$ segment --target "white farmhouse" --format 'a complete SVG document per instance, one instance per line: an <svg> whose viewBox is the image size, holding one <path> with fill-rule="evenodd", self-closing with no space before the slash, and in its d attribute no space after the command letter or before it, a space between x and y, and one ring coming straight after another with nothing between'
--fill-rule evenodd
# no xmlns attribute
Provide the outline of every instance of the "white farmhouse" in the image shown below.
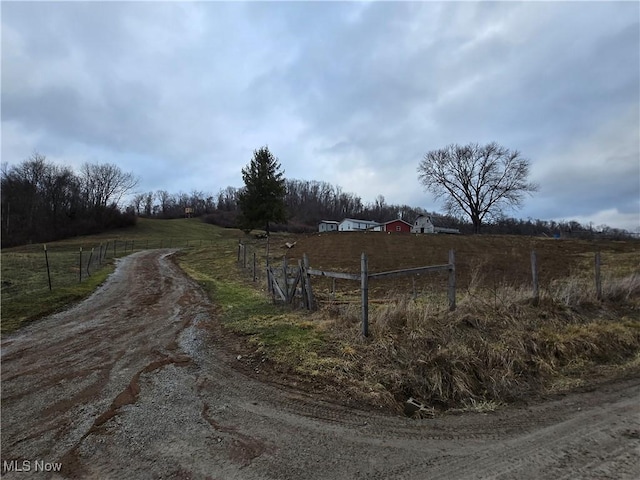
<svg viewBox="0 0 640 480"><path fill-rule="evenodd" d="M338 229L339 222L335 221L322 220L319 224L318 232L324 232L337 231Z"/></svg>
<svg viewBox="0 0 640 480"><path fill-rule="evenodd" d="M339 231L363 231L368 230L379 231L381 230L381 226L378 222L366 220L345 218L339 223L338 228Z"/></svg>

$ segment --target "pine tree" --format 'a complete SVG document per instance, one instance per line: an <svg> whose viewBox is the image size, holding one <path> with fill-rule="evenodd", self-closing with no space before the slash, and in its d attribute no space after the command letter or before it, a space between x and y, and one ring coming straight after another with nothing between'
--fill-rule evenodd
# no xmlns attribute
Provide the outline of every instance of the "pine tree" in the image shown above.
<svg viewBox="0 0 640 480"><path fill-rule="evenodd" d="M245 185L238 196L238 201L241 211L239 222L241 228L247 232L254 228L264 225L267 235L269 235L269 222L286 222L286 215L284 199L286 192L284 174L276 156L275 158L266 146L254 151L253 159L242 171L242 175Z"/></svg>

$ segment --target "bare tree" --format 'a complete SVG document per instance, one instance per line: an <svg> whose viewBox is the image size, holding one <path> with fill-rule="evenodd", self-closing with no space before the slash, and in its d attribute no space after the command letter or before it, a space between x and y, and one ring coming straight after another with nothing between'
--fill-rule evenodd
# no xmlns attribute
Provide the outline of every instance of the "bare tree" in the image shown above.
<svg viewBox="0 0 640 480"><path fill-rule="evenodd" d="M81 174L87 199L90 205L94 207L106 207L112 203L119 204L123 196L133 190L138 183L138 179L133 176L133 174L124 172L117 166L113 164L93 164L85 163L81 169Z"/></svg>
<svg viewBox="0 0 640 480"><path fill-rule="evenodd" d="M150 191L145 194L144 193L144 198L143 202L144 206L144 215L150 218L153 212L154 202L154 193Z"/></svg>
<svg viewBox="0 0 640 480"><path fill-rule="evenodd" d="M144 203L146 195L145 193L139 193L135 195L134 195L131 201L131 206L134 210L135 214L139 216L141 213L142 207Z"/></svg>
<svg viewBox="0 0 640 480"><path fill-rule="evenodd" d="M493 142L486 145L470 144L463 146L452 144L445 148L428 152L418 166L419 179L427 191L431 192L437 199L444 199L444 207L449 214L461 214L468 216L472 221L475 233L479 233L483 220L500 216L506 208L520 207L525 195L537 191L538 185L528 182L530 162L517 151L512 151Z"/></svg>
<svg viewBox="0 0 640 480"><path fill-rule="evenodd" d="M156 197L160 203L160 207L161 213L163 217L168 217L170 213L170 209L175 202L173 197L168 191L164 190L157 190L155 194Z"/></svg>

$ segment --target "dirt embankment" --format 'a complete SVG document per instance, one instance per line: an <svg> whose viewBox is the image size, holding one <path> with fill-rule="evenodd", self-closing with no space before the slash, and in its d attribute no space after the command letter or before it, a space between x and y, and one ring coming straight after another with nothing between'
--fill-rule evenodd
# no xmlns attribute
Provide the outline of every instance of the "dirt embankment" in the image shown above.
<svg viewBox="0 0 640 480"><path fill-rule="evenodd" d="M640 380L629 380L527 407L509 408L490 414L449 415L434 419L412 420L342 407L300 391L285 389L260 379L262 372L249 376L235 368L238 360L227 354L216 332L214 310L202 291L175 266L167 250L140 252L121 261L111 279L89 299L66 312L45 319L2 339L2 478L54 477L89 478L315 479L390 478L636 478L640 468Z"/></svg>

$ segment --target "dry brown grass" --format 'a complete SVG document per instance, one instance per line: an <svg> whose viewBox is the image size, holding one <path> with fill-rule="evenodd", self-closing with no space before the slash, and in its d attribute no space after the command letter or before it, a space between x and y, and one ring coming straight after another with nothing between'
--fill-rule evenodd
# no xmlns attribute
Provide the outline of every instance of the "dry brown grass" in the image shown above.
<svg viewBox="0 0 640 480"><path fill-rule="evenodd" d="M340 339L343 351L349 352L350 373L366 384L381 386L399 402L411 397L438 407L471 410L497 405L547 391L559 389L559 379L563 378L566 389L582 384L592 369L600 365L625 367L640 353L640 324L638 313L640 302L640 277L636 274L604 281L603 302L596 300L594 289L579 279L571 278L558 282L556 288L544 292L538 305L532 305L529 288L501 285L488 289L479 287L482 283L479 274L461 296L456 311L449 313L445 296L437 293L420 296L416 299L409 295L396 295L370 309L370 338L365 341L360 336L360 310L357 304L334 305L324 311L335 320L331 331L333 338Z"/></svg>
<svg viewBox="0 0 640 480"><path fill-rule="evenodd" d="M296 248L286 252L291 263L307 252L312 268L355 273L360 269L360 252L368 252L370 272L375 272L446 263L448 249L456 250L457 310L449 313L446 295L447 275L438 274L370 281L370 338L362 338L358 281L337 280L335 293L331 279L314 277L312 286L322 308L310 317L322 330L328 348L305 369L319 381L336 382L342 390L378 406L397 406L410 397L437 408L483 411L494 409L502 404L541 393L567 390L589 382L594 372L612 377L622 374L640 374L640 242L594 242L499 236L425 236L343 233L298 236ZM536 306L532 301L530 251L535 249L539 259L540 299ZM601 251L603 298L596 298L594 275L594 252Z"/></svg>

